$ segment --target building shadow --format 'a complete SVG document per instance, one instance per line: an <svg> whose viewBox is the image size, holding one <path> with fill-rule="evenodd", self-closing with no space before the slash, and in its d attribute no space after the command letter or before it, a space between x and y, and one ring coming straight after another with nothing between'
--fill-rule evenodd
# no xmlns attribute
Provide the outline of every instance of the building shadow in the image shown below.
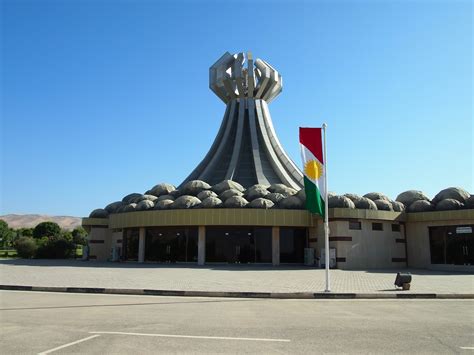
<svg viewBox="0 0 474 355"><path fill-rule="evenodd" d="M311 267L301 264L297 264L274 266L270 264L245 264L209 263L202 266L191 263L166 263L150 262L140 263L132 261L130 262L114 262L88 261L69 259L0 259L0 265L24 266L47 267L74 267L95 268L140 269L205 269L227 271L276 271L280 270L289 271L307 270L316 269L315 267Z"/></svg>

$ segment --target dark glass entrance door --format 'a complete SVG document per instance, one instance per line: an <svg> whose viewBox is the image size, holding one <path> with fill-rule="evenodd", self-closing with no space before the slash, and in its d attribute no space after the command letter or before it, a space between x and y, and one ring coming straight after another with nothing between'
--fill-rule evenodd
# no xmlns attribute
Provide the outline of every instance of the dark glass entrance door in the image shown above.
<svg viewBox="0 0 474 355"><path fill-rule="evenodd" d="M446 264L463 265L465 260L464 259L465 250L464 239L462 235L458 236L455 232L454 234L451 227L447 232L446 245Z"/></svg>
<svg viewBox="0 0 474 355"><path fill-rule="evenodd" d="M450 226L430 227L430 241L431 263L436 264L467 265L474 265L474 225L462 225L460 226Z"/></svg>
<svg viewBox="0 0 474 355"><path fill-rule="evenodd" d="M271 263L271 252L272 248L271 233L271 228L237 227L208 227L206 230L206 262L220 262L241 264L254 263Z"/></svg>
<svg viewBox="0 0 474 355"><path fill-rule="evenodd" d="M280 263L304 263L304 249L307 245L306 228L285 228L281 227L280 230Z"/></svg>
<svg viewBox="0 0 474 355"><path fill-rule="evenodd" d="M251 228L208 228L206 232L206 261L211 262L244 263L251 263L255 262L255 242L253 233Z"/></svg>
<svg viewBox="0 0 474 355"><path fill-rule="evenodd" d="M197 228L182 228L160 227L154 227L146 229L145 256L145 260L170 263L179 262L197 262Z"/></svg>
<svg viewBox="0 0 474 355"><path fill-rule="evenodd" d="M132 261L138 261L139 237L139 229L127 229L124 233L123 241L122 258L123 260Z"/></svg>
<svg viewBox="0 0 474 355"><path fill-rule="evenodd" d="M175 262L177 258L177 254L179 253L179 243L176 236L158 233L148 232L146 238L146 242L145 259L150 261L169 262Z"/></svg>
<svg viewBox="0 0 474 355"><path fill-rule="evenodd" d="M251 263L255 262L255 245L254 238L251 232L240 231L242 232L234 232L231 238L233 242L228 245L234 248L229 255L230 257L230 262L239 263Z"/></svg>
<svg viewBox="0 0 474 355"><path fill-rule="evenodd" d="M465 258L466 264L470 265L474 265L474 235L472 232L470 236L465 235Z"/></svg>

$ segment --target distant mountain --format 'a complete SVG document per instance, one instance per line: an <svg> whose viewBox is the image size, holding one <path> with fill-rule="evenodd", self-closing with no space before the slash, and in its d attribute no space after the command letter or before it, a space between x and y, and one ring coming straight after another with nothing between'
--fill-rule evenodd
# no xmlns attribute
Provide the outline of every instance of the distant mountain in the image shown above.
<svg viewBox="0 0 474 355"><path fill-rule="evenodd" d="M81 225L81 218L77 217L67 216L54 216L44 215L28 214L22 215L10 214L8 215L0 216L0 219L8 223L9 227L14 229L23 228L33 228L39 223L47 221L51 221L57 223L62 229L71 230Z"/></svg>

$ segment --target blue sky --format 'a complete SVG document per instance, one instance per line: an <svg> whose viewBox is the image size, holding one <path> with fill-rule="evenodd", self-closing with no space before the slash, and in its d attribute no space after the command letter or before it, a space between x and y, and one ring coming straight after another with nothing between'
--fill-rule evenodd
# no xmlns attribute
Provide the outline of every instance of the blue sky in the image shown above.
<svg viewBox="0 0 474 355"><path fill-rule="evenodd" d="M339 193L380 191L393 198L407 189L420 189L431 197L445 187L460 186L474 194L473 180L472 1L235 1L121 1L103 0L37 1L3 0L1 7L1 180L0 213L34 213L83 216L132 192L143 192L159 182L180 183L202 159L213 142L225 109L224 104L208 89L208 68L225 52L253 51L254 55L269 62L284 76L283 93L270 106L274 126L287 153L300 165L298 127L328 125L328 164L329 190Z"/></svg>

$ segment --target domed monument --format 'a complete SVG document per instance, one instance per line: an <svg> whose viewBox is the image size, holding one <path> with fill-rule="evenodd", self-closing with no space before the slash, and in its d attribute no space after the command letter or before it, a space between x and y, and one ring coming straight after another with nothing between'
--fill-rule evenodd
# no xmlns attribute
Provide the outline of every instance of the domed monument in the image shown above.
<svg viewBox="0 0 474 355"><path fill-rule="evenodd" d="M89 232L89 259L119 261L209 263L267 263L275 265L290 263L316 265L324 247L323 220L304 209L306 198L303 186L303 173L285 152L276 135L268 105L281 93L283 85L281 74L266 61L254 58L250 52L233 54L226 52L209 69L209 87L226 105L224 116L219 130L207 154L200 163L178 187L167 183L160 183L143 193L131 193L119 200L91 212L89 217L83 219L83 225ZM436 264L451 265L474 265L474 197L462 188L451 187L442 191L431 200L422 191L412 190L401 193L395 201L380 192L371 192L361 196L351 193L340 195L329 193L329 210L331 266L348 269L369 268L429 267ZM452 251L454 243L462 252Z"/></svg>

